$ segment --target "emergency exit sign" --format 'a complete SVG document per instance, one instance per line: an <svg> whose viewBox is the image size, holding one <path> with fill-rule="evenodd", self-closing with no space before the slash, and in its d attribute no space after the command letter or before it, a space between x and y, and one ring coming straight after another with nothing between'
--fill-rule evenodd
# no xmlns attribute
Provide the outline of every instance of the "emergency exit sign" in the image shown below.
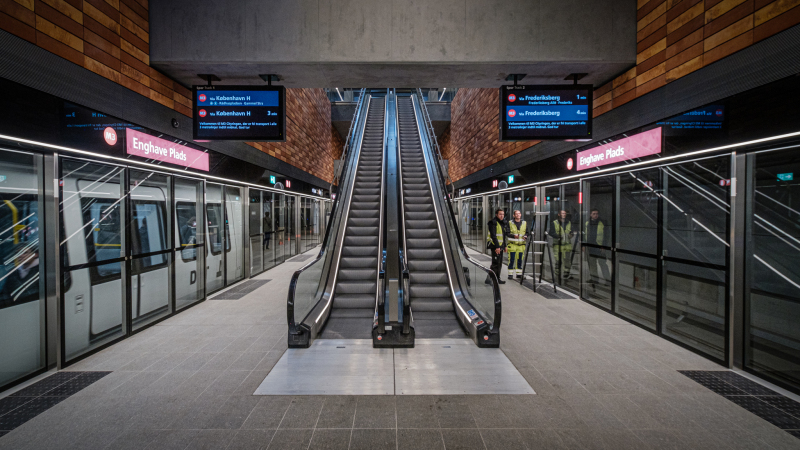
<svg viewBox="0 0 800 450"><path fill-rule="evenodd" d="M793 173L780 173L782 174L778 174L777 176L780 181L793 181Z"/></svg>

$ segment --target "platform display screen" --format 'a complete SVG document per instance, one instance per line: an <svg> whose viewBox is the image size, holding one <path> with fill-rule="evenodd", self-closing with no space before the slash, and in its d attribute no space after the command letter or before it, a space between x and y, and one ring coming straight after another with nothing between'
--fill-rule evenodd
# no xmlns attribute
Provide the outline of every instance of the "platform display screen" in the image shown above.
<svg viewBox="0 0 800 450"><path fill-rule="evenodd" d="M285 88L281 86L193 86L194 140L232 140L255 141L285 141Z"/></svg>
<svg viewBox="0 0 800 450"><path fill-rule="evenodd" d="M725 105L708 105L670 118L656 124L663 126L666 136L688 136L717 134L725 131L726 120Z"/></svg>
<svg viewBox="0 0 800 450"><path fill-rule="evenodd" d="M500 87L500 141L506 141L591 139L592 135L592 85L587 85L519 85Z"/></svg>

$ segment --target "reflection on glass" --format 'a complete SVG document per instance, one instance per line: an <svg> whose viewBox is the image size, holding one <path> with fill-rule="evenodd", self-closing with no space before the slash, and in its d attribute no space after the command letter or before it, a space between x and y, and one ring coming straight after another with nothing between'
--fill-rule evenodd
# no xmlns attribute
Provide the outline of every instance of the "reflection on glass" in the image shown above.
<svg viewBox="0 0 800 450"><path fill-rule="evenodd" d="M244 209L243 188L230 186L225 186L225 204L226 214L225 218L227 235L226 240L225 265L227 269L226 286L234 283L244 278Z"/></svg>
<svg viewBox="0 0 800 450"><path fill-rule="evenodd" d="M126 203L120 195L123 172L121 167L64 159L61 166L62 195L60 200L61 222L64 237L61 243L61 250L64 257L63 264L69 267L88 264L89 267L71 271L62 267L64 273L62 290L65 356L68 360L125 333L125 313L122 283L122 262L104 262L120 259L125 256L121 237L124 231L121 214Z"/></svg>
<svg viewBox="0 0 800 450"><path fill-rule="evenodd" d="M634 321L654 330L656 322L657 281L658 277L656 259L626 254L617 252L617 263L615 273L617 277L615 312Z"/></svg>
<svg viewBox="0 0 800 450"><path fill-rule="evenodd" d="M561 212L566 211L567 228L565 233L568 238L568 253L562 261L561 265L563 269L562 275L561 284L574 292L580 292L580 258L581 254L580 223L580 210L581 206L580 187L579 183L563 184L563 198ZM556 223L562 223L559 219ZM562 253L566 248L562 247Z"/></svg>
<svg viewBox="0 0 800 450"><path fill-rule="evenodd" d="M206 188L206 268L206 293L208 295L224 287L224 278L225 274L224 261L224 252L223 246L227 247L226 242L226 230L228 228L224 222L222 190L222 186L217 184L207 183Z"/></svg>
<svg viewBox="0 0 800 450"><path fill-rule="evenodd" d="M724 271L684 264L669 261L664 263L666 273L665 312L663 319L664 334L704 352L720 360L724 359L726 303L726 280Z"/></svg>
<svg viewBox="0 0 800 450"><path fill-rule="evenodd" d="M619 225L617 236L618 248L656 255L658 240L658 213L660 181L660 168L638 171L628 172L618 176L619 188L618 213L617 217Z"/></svg>
<svg viewBox="0 0 800 450"><path fill-rule="evenodd" d="M582 257L584 270L581 294L582 298L609 309L611 308L611 289L613 281L611 269L613 265L610 250L584 246L582 249Z"/></svg>
<svg viewBox="0 0 800 450"><path fill-rule="evenodd" d="M261 198L262 192L252 189L250 190L249 217L249 229L250 259L250 273L252 277L263 270L262 259L262 228L261 209L262 211Z"/></svg>
<svg viewBox="0 0 800 450"><path fill-rule="evenodd" d="M38 167L42 157L21 153L0 151L0 164L4 178L0 186L0 343L0 387L38 370L44 368L44 299L43 284L40 274L40 253L39 188L41 182Z"/></svg>
<svg viewBox="0 0 800 450"><path fill-rule="evenodd" d="M285 207L284 211L285 217L285 226L286 230L285 235L285 245L284 249L285 255L285 259L288 259L296 254L297 249L296 238L298 234L297 231L297 226L295 218L295 196L285 195L284 197Z"/></svg>
<svg viewBox="0 0 800 450"><path fill-rule="evenodd" d="M203 236L201 227L198 235L198 224L202 225L203 206L202 208L203 188L203 181L175 178L175 205L176 239L178 243L177 254L175 261L175 280L176 308L180 309L198 301L204 297L204 292L202 262L197 256L202 254Z"/></svg>
<svg viewBox="0 0 800 450"><path fill-rule="evenodd" d="M159 255L160 264L153 264L151 257L136 258L132 260L131 285L131 302L132 326L134 330L142 327L162 317L171 313L170 304L171 282L169 272L169 265L171 258L171 253Z"/></svg>
<svg viewBox="0 0 800 450"><path fill-rule="evenodd" d="M611 305L611 286L612 282L611 269L613 265L611 254L613 239L614 210L613 205L615 193L614 184L614 177L601 177L583 181L583 221L581 233L581 239L584 245L582 253L583 267L582 289L581 294L583 298L609 309Z"/></svg>
<svg viewBox="0 0 800 450"><path fill-rule="evenodd" d="M751 189L747 199L753 216L748 217L747 277L746 306L749 320L746 324L746 354L745 363L748 367L796 388L800 388L800 304L800 199L800 159L796 150L789 150L757 154L752 169Z"/></svg>
<svg viewBox="0 0 800 450"><path fill-rule="evenodd" d="M666 166L664 170L668 179L665 194L666 215L665 220L664 248L670 257L722 265L726 265L728 244L727 238L730 190L730 185L721 186L719 181L729 179L730 157L726 156L676 165Z"/></svg>
<svg viewBox="0 0 800 450"><path fill-rule="evenodd" d="M263 235L262 253L264 264L264 270L273 267L276 263L275 251L276 247L274 238L275 234L275 225L276 215L274 211L274 204L273 199L277 194L264 192L263 197L262 225Z"/></svg>

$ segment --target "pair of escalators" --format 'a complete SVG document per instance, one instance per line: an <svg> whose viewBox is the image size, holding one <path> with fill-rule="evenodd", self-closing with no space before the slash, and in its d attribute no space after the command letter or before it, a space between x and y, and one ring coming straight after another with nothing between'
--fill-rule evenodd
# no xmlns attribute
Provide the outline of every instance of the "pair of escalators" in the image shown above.
<svg viewBox="0 0 800 450"><path fill-rule="evenodd" d="M375 347L413 347L416 338L471 338L479 347L499 346L500 298L497 280L493 273L469 256L462 244L447 192L433 129L420 90L361 90L344 153L339 188L321 250L317 257L293 275L288 298L289 346L302 348L310 345L314 339L372 339Z"/></svg>

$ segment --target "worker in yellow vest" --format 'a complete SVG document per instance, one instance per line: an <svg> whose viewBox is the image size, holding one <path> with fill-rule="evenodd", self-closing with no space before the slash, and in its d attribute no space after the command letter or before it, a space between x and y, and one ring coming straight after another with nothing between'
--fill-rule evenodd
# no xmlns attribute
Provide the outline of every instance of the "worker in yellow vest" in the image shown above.
<svg viewBox="0 0 800 450"><path fill-rule="evenodd" d="M491 269L497 277L500 284L505 284L505 281L500 279L503 259L503 252L505 251L508 238L508 226L504 221L505 213L503 209L497 209L494 218L488 222L487 245L492 257ZM490 280L487 276L486 284L491 284Z"/></svg>
<svg viewBox="0 0 800 450"><path fill-rule="evenodd" d="M522 262L526 245L527 235L527 223L523 221L521 211L514 209L513 216L513 220L508 223L509 229L509 235L507 247L507 251L509 255L508 274L508 279L518 278L522 278Z"/></svg>
<svg viewBox="0 0 800 450"><path fill-rule="evenodd" d="M570 279L570 256L572 249L572 239L575 233L572 231L571 222L567 220L567 212L561 209L556 219L552 222L552 226L549 233L553 239L553 254L555 261L555 274L562 280Z"/></svg>

